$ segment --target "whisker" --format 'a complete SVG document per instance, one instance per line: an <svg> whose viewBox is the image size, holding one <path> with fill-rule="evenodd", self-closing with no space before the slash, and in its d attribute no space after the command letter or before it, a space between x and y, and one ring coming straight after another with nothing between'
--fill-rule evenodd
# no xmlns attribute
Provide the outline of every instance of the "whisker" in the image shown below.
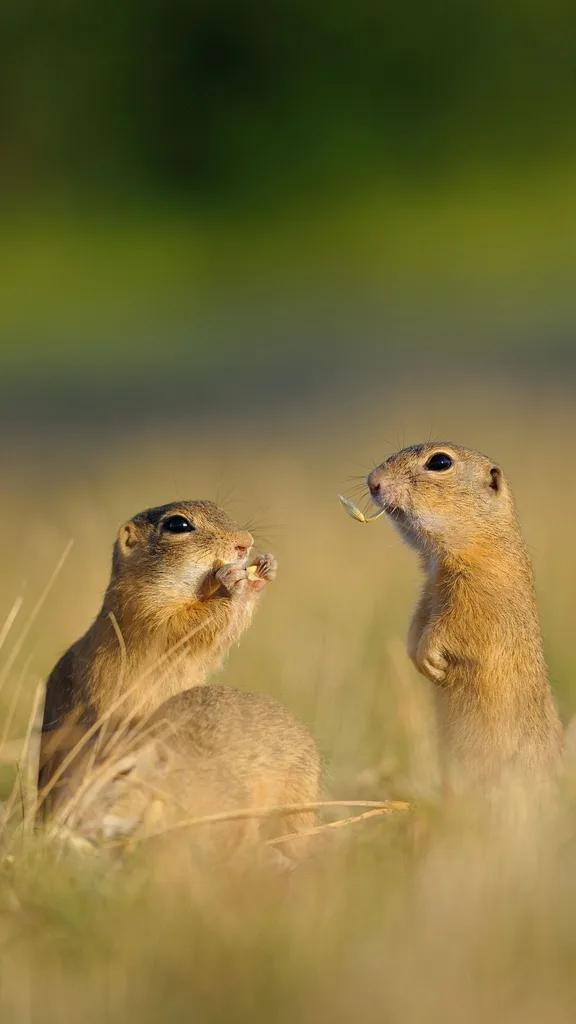
<svg viewBox="0 0 576 1024"><path fill-rule="evenodd" d="M363 500L363 510L362 508L363 513L366 517L374 512L374 507L368 495L367 494Z"/></svg>
<svg viewBox="0 0 576 1024"><path fill-rule="evenodd" d="M347 493L352 494L357 496L359 495L363 497L367 492L365 481L362 485L359 484L351 487L346 488Z"/></svg>
<svg viewBox="0 0 576 1024"><path fill-rule="evenodd" d="M285 524L263 523L248 521L243 527L255 537L266 535L269 533L274 533L288 529L288 528Z"/></svg>
<svg viewBox="0 0 576 1024"><path fill-rule="evenodd" d="M176 494L178 500L182 501L185 500L177 483L174 473L172 473L171 476L174 489L174 493Z"/></svg>
<svg viewBox="0 0 576 1024"><path fill-rule="evenodd" d="M221 495L219 485L216 490L216 503L226 508L233 504L237 503L238 499L233 498L236 489L234 485L230 486Z"/></svg>
<svg viewBox="0 0 576 1024"><path fill-rule="evenodd" d="M384 437L381 435L379 435L379 440L383 442L383 444L390 448L394 450L397 446L397 442L392 441L388 438Z"/></svg>

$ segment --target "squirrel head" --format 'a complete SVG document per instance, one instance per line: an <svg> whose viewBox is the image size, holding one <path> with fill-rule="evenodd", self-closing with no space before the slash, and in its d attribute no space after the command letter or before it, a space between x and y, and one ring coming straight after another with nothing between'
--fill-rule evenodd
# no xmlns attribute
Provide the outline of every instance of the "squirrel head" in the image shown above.
<svg viewBox="0 0 576 1024"><path fill-rule="evenodd" d="M199 595L206 579L221 565L234 562L245 563L253 543L252 535L238 526L226 511L211 501L195 500L175 502L143 511L121 526L115 543L113 557L113 578L118 582L132 583L153 600L155 596L165 601L192 600Z"/></svg>
<svg viewBox="0 0 576 1024"><path fill-rule="evenodd" d="M483 546L505 529L509 533L511 524L516 522L514 502L501 468L491 459L475 451L447 442L416 444L392 455L370 472L367 481L373 503L384 510L408 543L423 555L429 557L462 554L478 545Z"/></svg>

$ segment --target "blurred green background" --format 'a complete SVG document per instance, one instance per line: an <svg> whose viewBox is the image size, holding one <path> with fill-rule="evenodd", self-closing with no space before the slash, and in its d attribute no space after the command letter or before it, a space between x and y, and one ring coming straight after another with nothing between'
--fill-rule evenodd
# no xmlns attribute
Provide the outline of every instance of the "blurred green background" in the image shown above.
<svg viewBox="0 0 576 1024"><path fill-rule="evenodd" d="M258 388L260 410L318 402L340 381L362 385L381 369L427 373L431 359L446 356L453 368L498 364L499 372L571 371L574 346L573 278L576 255L576 8L566 0L369 2L319 4L311 0L266 4L259 0L124 0L123 4L4 0L0 15L1 358L0 405L3 417L23 429L41 416L44 426L104 427L128 416L254 412L253 387Z"/></svg>
<svg viewBox="0 0 576 1024"><path fill-rule="evenodd" d="M232 654L221 682L276 695L312 730L326 759L328 791L335 797L427 794L436 768L431 694L406 658L405 634L420 582L416 559L383 520L366 530L346 516L335 498L338 490L362 504L365 474L393 450L435 436L478 448L500 461L511 481L534 565L550 681L576 747L575 548L573 540L576 335L576 6L572 0L330 0L120 0L0 0L0 454L2 563L0 617L0 801L18 779L15 766L37 685L98 611L109 576L111 546L120 523L141 509L183 497L215 498L253 530L258 547L276 552L281 570L244 642ZM256 876L234 888L213 877L160 869L150 888L139 871L117 874L15 845L12 866L0 857L0 1019L20 1024L84 1021L310 1022L572 1024L575 1001L576 905L572 800L561 840L536 878L530 866L540 841L526 843L526 866L427 827L426 816L406 826L370 825L287 883ZM52 589L45 589L71 539L75 545Z"/></svg>

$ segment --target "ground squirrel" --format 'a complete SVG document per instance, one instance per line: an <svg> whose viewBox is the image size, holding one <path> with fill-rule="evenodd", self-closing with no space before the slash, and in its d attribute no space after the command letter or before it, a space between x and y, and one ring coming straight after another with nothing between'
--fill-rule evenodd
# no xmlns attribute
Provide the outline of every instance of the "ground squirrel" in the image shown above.
<svg viewBox="0 0 576 1024"><path fill-rule="evenodd" d="M114 548L111 577L100 612L86 634L69 648L54 668L47 683L39 782L40 795L81 737L101 720L108 740L120 730L149 737L135 746L131 771L119 771L94 806L100 809L125 798L134 803L134 790L128 794L127 779L135 770L147 777L148 793L159 783L190 815L272 803L309 803L319 800L320 760L314 740L286 709L273 699L220 686L201 686L248 626L260 591L276 575L276 562L271 554L248 558L254 539L216 505L209 501L183 501L142 512L120 528ZM86 766L86 757L81 753L53 787L47 804L50 814L71 797L79 782L78 765ZM301 831L315 823L314 811L289 820L289 831ZM85 750L90 764L102 733L98 730ZM169 734L160 744L154 724L169 722Z"/></svg>
<svg viewBox="0 0 576 1024"><path fill-rule="evenodd" d="M506 780L544 781L555 774L561 763L563 741L562 730L547 678L530 559L521 535L513 498L500 466L475 451L446 442L415 445L392 455L370 473L367 480L373 502L385 510L405 541L418 552L427 579L409 629L408 652L419 671L437 685L441 745L446 758L446 777L451 790L477 785L493 788Z"/></svg>
<svg viewBox="0 0 576 1024"><path fill-rule="evenodd" d="M64 791L60 792L51 813L76 835L100 844L165 831L179 839L185 834L196 854L238 859L244 852L252 859L254 846L269 835L284 836L303 834L317 823L314 809L276 818L254 818L197 827L186 833L185 824L190 818L249 809L313 803L320 799L321 765L316 744L306 729L274 698L215 684L193 688L169 699L144 722L144 728L128 729L117 742L113 731L108 733L94 758L92 741L79 753ZM278 848L297 860L306 853L306 839L285 839Z"/></svg>
<svg viewBox="0 0 576 1024"><path fill-rule="evenodd" d="M113 553L111 577L101 609L89 630L66 651L50 674L47 685L43 731L55 729L73 712L88 725L100 717L120 699L119 713L147 714L174 694L201 683L220 666L229 649L249 626L259 592L276 575L276 562L272 555L261 555L252 559L257 571L248 580L247 557L254 542L250 533L239 528L226 512L211 501L184 501L146 510L120 527Z"/></svg>

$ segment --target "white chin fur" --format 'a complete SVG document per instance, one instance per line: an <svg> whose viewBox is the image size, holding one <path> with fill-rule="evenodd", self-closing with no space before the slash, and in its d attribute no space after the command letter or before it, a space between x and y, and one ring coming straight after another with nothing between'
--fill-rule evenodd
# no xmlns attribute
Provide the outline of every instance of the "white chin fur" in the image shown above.
<svg viewBox="0 0 576 1024"><path fill-rule="evenodd" d="M189 564L181 567L177 573L172 569L166 575L162 581L162 590L167 598L176 599L180 598L185 599L189 599L193 594L197 593L200 587L204 582L211 569L210 567L193 564Z"/></svg>

